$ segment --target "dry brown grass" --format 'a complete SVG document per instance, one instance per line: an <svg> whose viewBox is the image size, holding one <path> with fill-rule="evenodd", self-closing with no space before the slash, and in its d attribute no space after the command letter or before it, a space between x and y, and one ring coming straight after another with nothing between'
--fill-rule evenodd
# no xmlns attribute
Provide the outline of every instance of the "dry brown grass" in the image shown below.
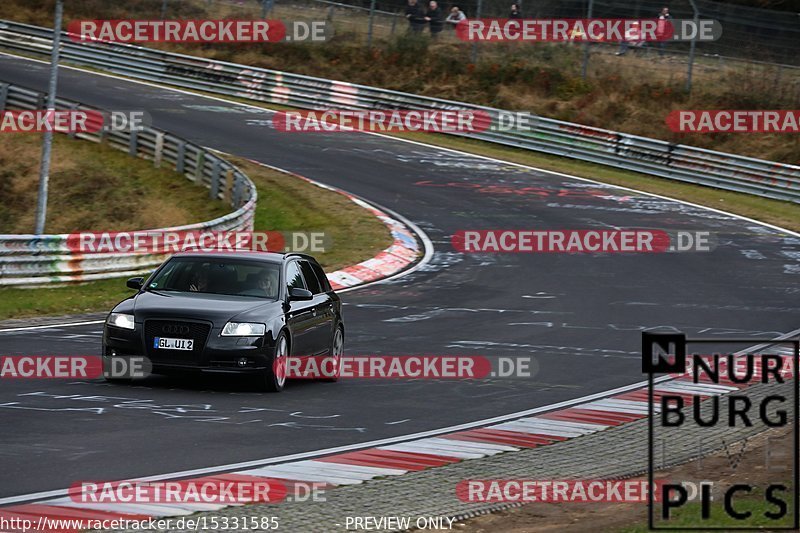
<svg viewBox="0 0 800 533"><path fill-rule="evenodd" d="M165 227L209 220L229 212L231 208L220 201L209 201L206 189L196 186L172 170L154 168L151 162L134 158L110 147L56 135L54 144L49 186L47 233L62 233L81 231L114 231ZM0 152L0 227L0 233L31 233L33 229L38 190L41 136L36 134L4 134Z"/></svg>

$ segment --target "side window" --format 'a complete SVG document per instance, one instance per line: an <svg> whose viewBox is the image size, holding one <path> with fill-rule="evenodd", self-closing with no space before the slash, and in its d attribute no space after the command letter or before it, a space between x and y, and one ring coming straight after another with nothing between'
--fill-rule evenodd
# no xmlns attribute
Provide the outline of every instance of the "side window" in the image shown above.
<svg viewBox="0 0 800 533"><path fill-rule="evenodd" d="M321 286L322 292L328 292L332 290L329 282L322 268L318 264L314 263L309 263L316 274Z"/></svg>
<svg viewBox="0 0 800 533"><path fill-rule="evenodd" d="M315 273L308 261L299 261L303 276L306 282L308 290L312 292L312 294L318 294L323 292L318 281Z"/></svg>
<svg viewBox="0 0 800 533"><path fill-rule="evenodd" d="M287 289L295 288L306 288L302 275L298 266L297 261L292 261L287 265L286 277Z"/></svg>

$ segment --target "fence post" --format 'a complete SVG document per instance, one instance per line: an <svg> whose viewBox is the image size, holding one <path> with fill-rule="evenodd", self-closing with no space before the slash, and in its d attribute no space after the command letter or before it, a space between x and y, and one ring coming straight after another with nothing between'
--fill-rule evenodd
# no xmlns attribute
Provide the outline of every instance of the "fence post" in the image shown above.
<svg viewBox="0 0 800 533"><path fill-rule="evenodd" d="M395 32L398 16L394 16L392 19L392 22L390 34L393 36Z"/></svg>
<svg viewBox="0 0 800 533"><path fill-rule="evenodd" d="M590 52L589 47L590 43L588 40L588 35L584 35L584 39L587 39L584 43L583 54L583 59L581 73L582 79L586 79L587 75ZM593 8L594 2L593 0L589 0L587 15L587 19L591 19L593 15Z"/></svg>
<svg viewBox="0 0 800 533"><path fill-rule="evenodd" d="M477 41L473 43L471 54L471 61L474 65L477 61L478 51L478 43ZM476 19L480 19L482 12L482 0L477 0Z"/></svg>
<svg viewBox="0 0 800 533"><path fill-rule="evenodd" d="M35 233L39 235L45 232L49 180L50 164L52 149L53 132L49 128L43 135L42 151L39 176L37 205L35 223ZM48 86L47 112L55 112L58 73L63 13L63 0L56 0L54 22L53 42L52 46L50 72Z"/></svg>
<svg viewBox="0 0 800 533"><path fill-rule="evenodd" d="M369 12L368 30L367 41L367 48L370 49L372 45L373 29L376 0L371 0Z"/></svg>
<svg viewBox="0 0 800 533"><path fill-rule="evenodd" d="M695 54L696 42L696 38L693 38L690 43L690 48L688 64L686 87L686 92L691 94L692 86L693 66ZM689 0L694 12L693 20L695 29L699 26L699 12L695 0Z"/></svg>

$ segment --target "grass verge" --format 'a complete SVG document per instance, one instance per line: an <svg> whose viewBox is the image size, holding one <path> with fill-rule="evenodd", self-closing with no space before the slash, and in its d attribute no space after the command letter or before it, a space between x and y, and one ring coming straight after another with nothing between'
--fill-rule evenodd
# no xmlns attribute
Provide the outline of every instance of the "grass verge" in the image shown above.
<svg viewBox="0 0 800 533"><path fill-rule="evenodd" d="M371 214L342 195L323 189L289 175L237 158L229 158L248 174L257 186L259 197L255 220L255 230L298 231L325 231L331 238L332 246L326 253L316 255L325 268L330 271L368 259L391 244L391 237L385 226ZM48 288L0 288L0 319L19 318L34 316L76 314L107 310L130 294L121 278ZM111 153L108 158L118 155L129 165L139 166L123 153ZM75 147L82 149L87 145L90 150L97 148L81 141L74 141ZM209 203L206 195L193 191L200 199L200 203ZM177 197L174 192L163 192L168 201ZM196 216L183 222L202 220ZM93 201L89 195L87 205L91 208ZM231 210L223 205L222 212ZM176 181L173 172L170 180ZM89 229L83 225L80 229Z"/></svg>
<svg viewBox="0 0 800 533"><path fill-rule="evenodd" d="M770 515L780 514L781 509L777 505L766 500L765 491L755 487L751 493L737 493L734 500L735 512L744 514L751 513L747 518L734 518L727 513L723 502L718 498L709 505L709 518L700 520L702 507L699 502L691 502L672 510L670 520L665 524L656 522L655 527L669 528L675 531L688 531L680 528L693 528L704 527L706 531L723 530L728 527L731 532L743 527L754 528L763 528L768 531L776 528L787 529L791 528L793 521L791 509L791 493L776 491L773 497L780 497L787 505L788 510L782 518L776 519L769 519ZM620 529L618 533L643 533L651 531L645 524ZM786 487L792 487L791 481L781 483Z"/></svg>
<svg viewBox="0 0 800 533"><path fill-rule="evenodd" d="M46 233L65 233L83 231L124 231L165 227L214 219L232 210L221 201L209 201L207 189L196 185L166 166L155 168L151 162L134 158L112 147L55 135L50 174ZM0 233L12 234L33 233L38 190L41 134L12 135L6 134L0 147Z"/></svg>

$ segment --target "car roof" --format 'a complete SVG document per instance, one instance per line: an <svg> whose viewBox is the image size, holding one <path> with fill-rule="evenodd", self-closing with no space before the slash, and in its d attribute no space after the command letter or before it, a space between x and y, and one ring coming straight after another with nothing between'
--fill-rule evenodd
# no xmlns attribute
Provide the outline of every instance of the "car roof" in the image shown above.
<svg viewBox="0 0 800 533"><path fill-rule="evenodd" d="M286 260L292 258L297 258L309 260L315 263L318 263L313 257L306 254L298 253L260 252L238 251L225 252L223 251L215 251L211 252L180 252L173 255L173 257L202 258L208 258L210 256L216 259L247 259L275 263L281 263Z"/></svg>

